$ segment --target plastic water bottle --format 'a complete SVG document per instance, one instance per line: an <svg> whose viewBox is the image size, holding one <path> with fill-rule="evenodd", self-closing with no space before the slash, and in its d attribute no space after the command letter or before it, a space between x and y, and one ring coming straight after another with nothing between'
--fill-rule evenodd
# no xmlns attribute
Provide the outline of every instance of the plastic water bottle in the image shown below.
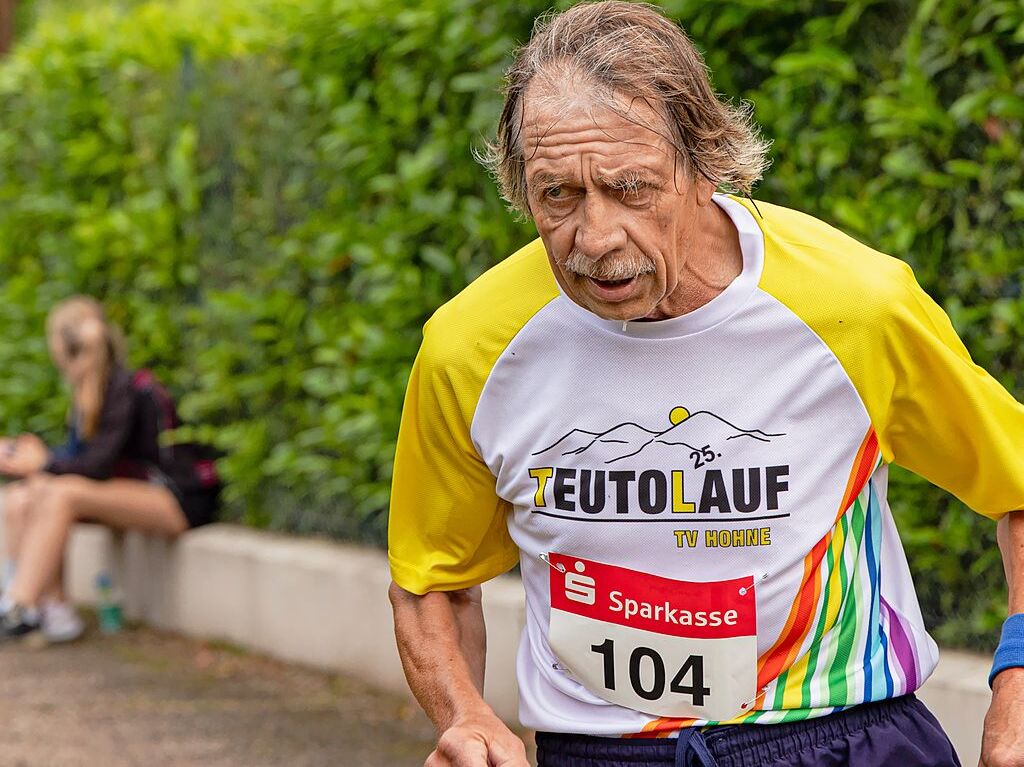
<svg viewBox="0 0 1024 767"><path fill-rule="evenodd" d="M99 627L100 631L106 634L112 634L120 632L124 625L122 608L119 594L115 592L113 582L109 573L104 571L98 574L96 580L96 585L98 597L97 612Z"/></svg>

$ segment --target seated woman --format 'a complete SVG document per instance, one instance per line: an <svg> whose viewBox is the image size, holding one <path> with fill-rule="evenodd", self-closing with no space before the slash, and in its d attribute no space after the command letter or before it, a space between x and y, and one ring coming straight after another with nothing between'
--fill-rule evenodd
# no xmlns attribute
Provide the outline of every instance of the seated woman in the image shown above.
<svg viewBox="0 0 1024 767"><path fill-rule="evenodd" d="M49 641L70 641L82 633L82 622L65 600L62 583L63 555L71 527L77 521L98 522L119 530L135 529L174 537L192 527L212 521L217 507L219 484L208 462L197 462L192 451L159 445L159 432L167 426L167 404L154 401L151 388L139 386L140 378L125 369L124 345L119 330L107 320L102 305L90 298L74 297L53 308L47 321L47 337L51 356L72 391L68 444L51 452L39 437L29 434L0 442L0 474L19 480L7 486L3 503L9 557L14 566L0 601L0 640L41 631Z"/></svg>

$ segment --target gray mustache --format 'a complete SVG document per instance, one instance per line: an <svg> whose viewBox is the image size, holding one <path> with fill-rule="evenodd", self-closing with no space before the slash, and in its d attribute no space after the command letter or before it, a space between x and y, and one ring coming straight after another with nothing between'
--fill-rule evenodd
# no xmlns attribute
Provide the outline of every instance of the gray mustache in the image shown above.
<svg viewBox="0 0 1024 767"><path fill-rule="evenodd" d="M613 281L629 279L645 274L653 273L657 270L654 262L648 257L641 254L630 254L619 256L605 256L595 261L585 255L577 248L573 249L562 265L564 269L575 274L603 281Z"/></svg>

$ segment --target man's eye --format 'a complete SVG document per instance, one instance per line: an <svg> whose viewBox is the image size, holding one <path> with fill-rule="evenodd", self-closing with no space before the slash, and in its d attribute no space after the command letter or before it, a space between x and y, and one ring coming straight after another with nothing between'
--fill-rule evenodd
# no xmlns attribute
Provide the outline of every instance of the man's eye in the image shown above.
<svg viewBox="0 0 1024 767"><path fill-rule="evenodd" d="M618 189L620 199L627 203L639 201L649 196L650 191L650 187L643 185L630 185Z"/></svg>
<svg viewBox="0 0 1024 767"><path fill-rule="evenodd" d="M560 199L567 196L565 188L562 186L554 186L548 188L545 193L545 196L550 199Z"/></svg>

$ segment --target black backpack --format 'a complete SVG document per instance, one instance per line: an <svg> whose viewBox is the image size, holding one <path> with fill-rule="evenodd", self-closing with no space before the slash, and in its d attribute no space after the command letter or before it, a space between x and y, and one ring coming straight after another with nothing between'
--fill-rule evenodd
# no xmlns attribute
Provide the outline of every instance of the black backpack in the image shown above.
<svg viewBox="0 0 1024 767"><path fill-rule="evenodd" d="M161 456L167 466L181 467L192 475L183 478L187 484L204 489L219 488L222 483L216 468L216 459L222 455L209 446L193 443L166 444L166 440L159 439ZM159 435L179 427L180 423L173 398L153 372L147 369L139 369L132 375L132 388L147 404L156 415Z"/></svg>

